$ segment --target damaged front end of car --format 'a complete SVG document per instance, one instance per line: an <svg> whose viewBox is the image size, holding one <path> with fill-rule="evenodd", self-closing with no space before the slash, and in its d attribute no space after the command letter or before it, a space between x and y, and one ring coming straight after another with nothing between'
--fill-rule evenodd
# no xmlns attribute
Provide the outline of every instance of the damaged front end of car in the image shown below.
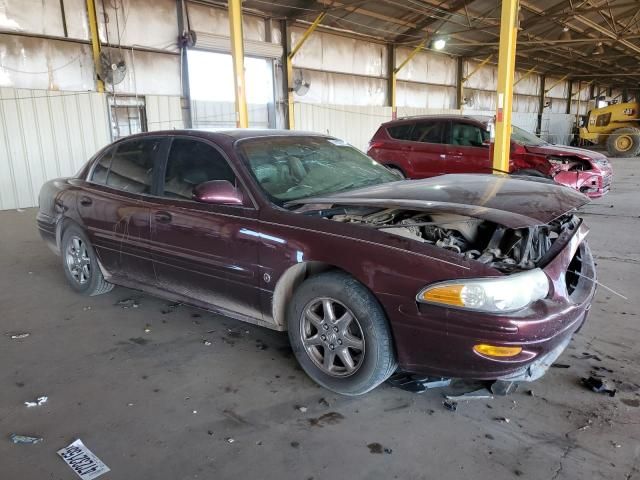
<svg viewBox="0 0 640 480"><path fill-rule="evenodd" d="M399 347L400 366L407 371L435 376L512 381L532 381L542 376L570 342L572 336L583 324L590 308L596 285L594 262L585 239L588 229L576 214L576 209L589 201L585 196L568 189L533 180L519 180L496 177L463 175L397 183L391 187L311 199L301 210L304 214L319 216L331 221L360 226L394 237L401 237L409 251L446 252L446 262L455 262L464 267L451 277L427 281L412 294L413 308L407 299L389 298L385 307L392 317L391 322ZM426 350L420 346L424 335L440 339L442 346Z"/></svg>

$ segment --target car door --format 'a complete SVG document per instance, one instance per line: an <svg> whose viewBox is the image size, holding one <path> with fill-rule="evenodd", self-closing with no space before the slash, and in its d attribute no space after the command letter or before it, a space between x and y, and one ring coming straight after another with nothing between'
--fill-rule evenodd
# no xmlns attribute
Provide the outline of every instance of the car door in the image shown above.
<svg viewBox="0 0 640 480"><path fill-rule="evenodd" d="M178 136L173 138L161 177L162 186L151 212L151 237L154 263L159 288L216 308L224 312L239 314L250 319L263 320L260 304L258 268L258 237L250 234L257 221L257 211L235 173L222 149L202 140ZM244 193L245 205L204 204L192 200L192 193L195 186L213 180L228 180Z"/></svg>
<svg viewBox="0 0 640 480"><path fill-rule="evenodd" d="M410 136L411 147L408 156L413 172L412 178L423 178L430 177L447 173L445 160L446 156L446 147L443 143L447 130L448 125L448 121L443 119L431 119L417 121L412 130Z"/></svg>
<svg viewBox="0 0 640 480"><path fill-rule="evenodd" d="M489 141L489 132L482 127L474 123L454 120L451 125L450 133L447 143L447 152L446 161L448 173L492 173L492 163L490 146Z"/></svg>
<svg viewBox="0 0 640 480"><path fill-rule="evenodd" d="M149 221L150 207L149 199L153 191L153 181L156 171L154 167L168 141L160 137L141 137L117 143L99 158L88 178L86 185L78 193L77 208L90 240L102 265L108 274L137 283L154 284L155 278L149 245L150 237L150 225Z"/></svg>

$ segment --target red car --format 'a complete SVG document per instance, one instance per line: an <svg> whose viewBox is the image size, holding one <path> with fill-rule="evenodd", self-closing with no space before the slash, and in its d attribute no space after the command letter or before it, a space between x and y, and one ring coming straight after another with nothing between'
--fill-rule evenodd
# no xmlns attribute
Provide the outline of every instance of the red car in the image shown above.
<svg viewBox="0 0 640 480"><path fill-rule="evenodd" d="M37 223L42 237L61 258L61 266L69 286L82 295L98 295L121 285L277 330L287 331L294 353L306 373L322 386L346 395L364 394L390 376L398 366L405 371L449 377L532 381L542 375L585 321L595 292L595 266L585 239L587 228L573 211L589 201L584 195L548 182L487 175L448 175L432 179L399 181L389 170L346 143L331 137L283 131L232 130L221 132L175 131L130 136L100 150L76 176L49 181L41 188Z"/></svg>
<svg viewBox="0 0 640 480"><path fill-rule="evenodd" d="M426 116L401 119L382 124L369 143L367 154L407 178L417 179L450 173L489 173L493 171L488 128L489 117L454 116ZM602 197L610 189L613 171L608 160L604 155L584 149L547 143L534 135L514 126L512 131L509 173L552 178L555 182L575 189L592 198Z"/></svg>

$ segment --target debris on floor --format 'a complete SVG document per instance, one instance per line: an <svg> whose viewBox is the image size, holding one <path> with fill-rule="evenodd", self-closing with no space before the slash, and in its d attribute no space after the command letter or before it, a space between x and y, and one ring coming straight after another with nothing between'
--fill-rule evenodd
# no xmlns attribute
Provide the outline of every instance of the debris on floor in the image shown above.
<svg viewBox="0 0 640 480"><path fill-rule="evenodd" d="M231 437L227 437L225 440L229 443L231 444L235 442L235 439Z"/></svg>
<svg viewBox="0 0 640 480"><path fill-rule="evenodd" d="M516 392L519 386L518 382L499 380L495 380L490 386L491 393L497 396L506 396Z"/></svg>
<svg viewBox="0 0 640 480"><path fill-rule="evenodd" d="M449 386L451 383L451 378L433 377L404 373L398 373L391 376L388 381L393 387L416 393L422 393L430 389L445 387Z"/></svg>
<svg viewBox="0 0 640 480"><path fill-rule="evenodd" d="M450 400L446 400L444 401L443 402L443 406L448 410L452 411L456 411L457 409L457 402Z"/></svg>
<svg viewBox="0 0 640 480"><path fill-rule="evenodd" d="M306 413L307 411L307 407L303 406L296 406L295 408L298 410L302 413Z"/></svg>
<svg viewBox="0 0 640 480"><path fill-rule="evenodd" d="M445 395L445 398L450 401L460 401L480 399L492 399L494 398L490 391L484 388L468 392L458 395Z"/></svg>
<svg viewBox="0 0 640 480"><path fill-rule="evenodd" d="M376 442L367 445L371 454L392 454L392 449L385 447L383 447L380 443Z"/></svg>
<svg viewBox="0 0 640 480"><path fill-rule="evenodd" d="M616 394L616 389L609 389L606 384L604 380L592 376L588 378L582 378L583 385L591 390L596 393L603 393L607 394L611 397L614 397Z"/></svg>
<svg viewBox="0 0 640 480"><path fill-rule="evenodd" d="M66 447L61 449L57 453L78 476L84 480L92 480L110 471L110 469L92 452L86 447L80 439L78 439Z"/></svg>
<svg viewBox="0 0 640 480"><path fill-rule="evenodd" d="M30 333L26 332L22 332L20 333L12 334L11 337L11 339L22 339L26 338L30 336Z"/></svg>
<svg viewBox="0 0 640 480"><path fill-rule="evenodd" d="M145 333L150 333L151 331L151 325L147 324L146 323L144 330Z"/></svg>
<svg viewBox="0 0 640 480"><path fill-rule="evenodd" d="M124 309L134 308L138 308L139 307L139 303L136 299L132 298L126 298L121 300L116 303L116 306L119 306Z"/></svg>
<svg viewBox="0 0 640 480"><path fill-rule="evenodd" d="M506 417L496 417L494 420L504 423L510 423L510 419Z"/></svg>
<svg viewBox="0 0 640 480"><path fill-rule="evenodd" d="M206 340L203 340L203 344L206 346L211 346L212 344L212 342L208 340L204 339Z"/></svg>
<svg viewBox="0 0 640 480"><path fill-rule="evenodd" d="M570 368L570 365L566 364L558 363L554 363L550 366L553 368L566 369Z"/></svg>
<svg viewBox="0 0 640 480"><path fill-rule="evenodd" d="M345 417L341 414L337 412L329 412L319 417L308 419L309 425L319 427L321 428L326 425L335 425L340 423Z"/></svg>
<svg viewBox="0 0 640 480"><path fill-rule="evenodd" d="M161 310L161 314L165 315L173 312L182 304L179 303L169 303L171 304L167 304L167 306L165 309Z"/></svg>
<svg viewBox="0 0 640 480"><path fill-rule="evenodd" d="M41 396L36 399L36 401L26 401L24 402L25 406L29 408L43 405L45 403L49 400L47 396Z"/></svg>
<svg viewBox="0 0 640 480"><path fill-rule="evenodd" d="M581 360L587 360L592 359L598 361L602 361L600 357L598 355L589 353L587 352L583 352L581 356L575 355L573 355L573 357Z"/></svg>
<svg viewBox="0 0 640 480"><path fill-rule="evenodd" d="M39 437L23 435L12 433L9 438L15 444L36 444L42 442L44 438Z"/></svg>

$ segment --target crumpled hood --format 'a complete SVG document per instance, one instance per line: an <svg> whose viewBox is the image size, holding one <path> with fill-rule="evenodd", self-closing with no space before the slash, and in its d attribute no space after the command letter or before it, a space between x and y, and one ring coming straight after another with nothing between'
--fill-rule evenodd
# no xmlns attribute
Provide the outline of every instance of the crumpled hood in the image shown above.
<svg viewBox="0 0 640 480"><path fill-rule="evenodd" d="M528 152L541 155L572 156L587 160L590 160L597 163L608 163L607 159L603 154L585 149L563 145L546 145L540 146L526 145L525 147Z"/></svg>
<svg viewBox="0 0 640 480"><path fill-rule="evenodd" d="M546 224L560 216L589 202L588 197L567 187L561 186L541 178L519 179L505 175L462 174L458 175L446 175L420 180L405 180L323 196L318 196L290 202L292 204L306 204L368 206L387 208L403 208L426 212L459 214L491 221L509 228L519 228Z"/></svg>

